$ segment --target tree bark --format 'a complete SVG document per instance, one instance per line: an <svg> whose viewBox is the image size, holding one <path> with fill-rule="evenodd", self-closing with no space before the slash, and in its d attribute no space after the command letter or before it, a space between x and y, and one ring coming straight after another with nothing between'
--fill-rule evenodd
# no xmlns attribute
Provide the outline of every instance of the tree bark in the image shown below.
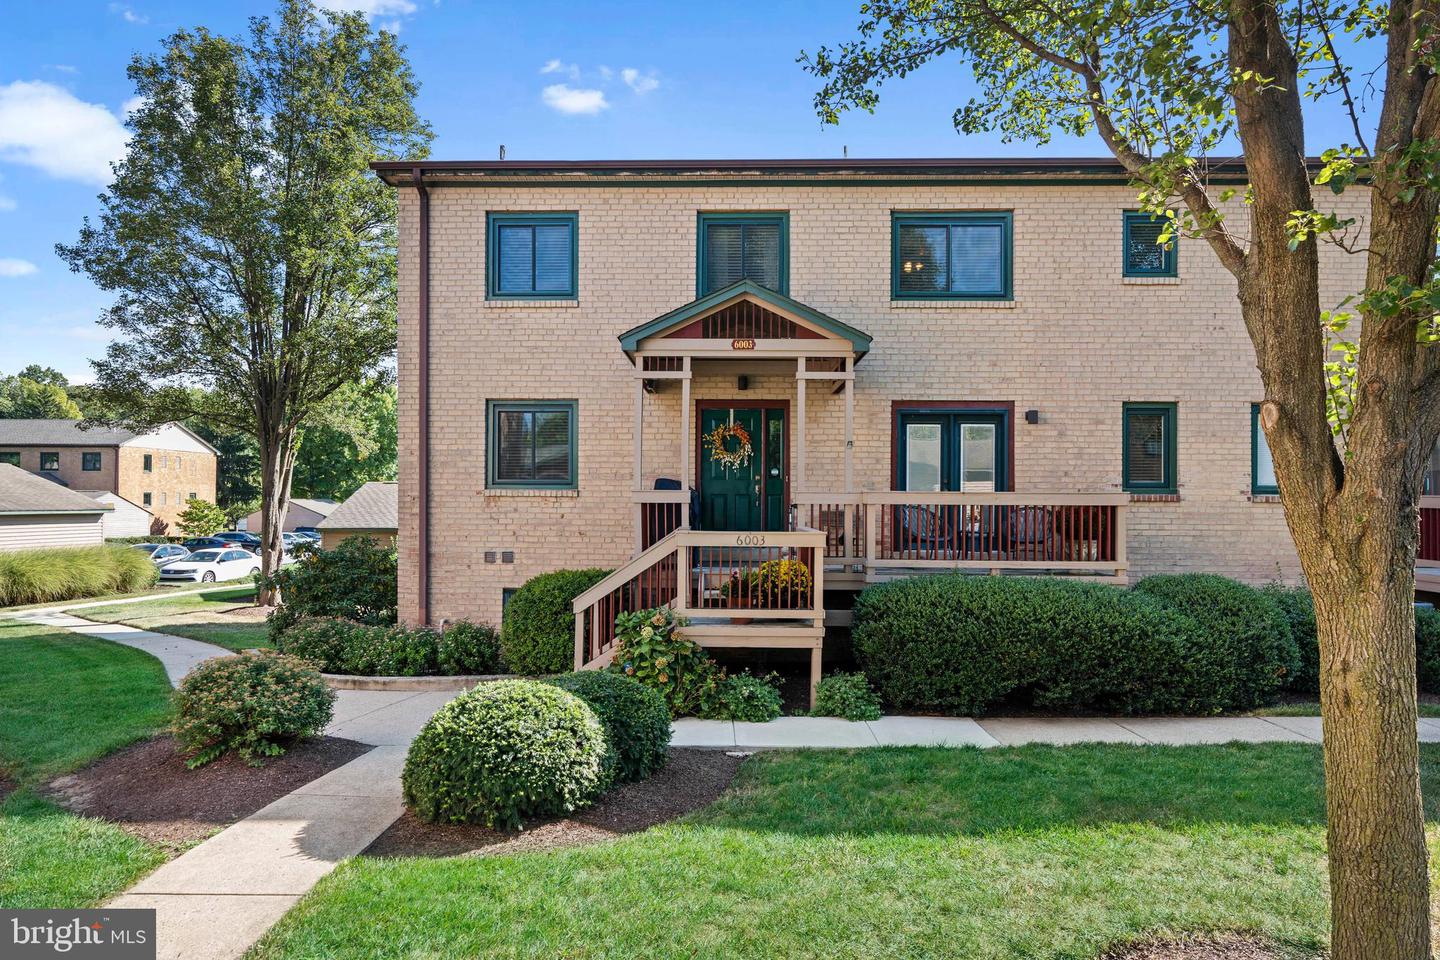
<svg viewBox="0 0 1440 960"><path fill-rule="evenodd" d="M263 583L257 598L258 604L271 607L280 601L277 590L264 585L283 562L283 539L281 535L289 502L296 451L295 430L281 427L263 427L261 433L262 506L261 555Z"/></svg>

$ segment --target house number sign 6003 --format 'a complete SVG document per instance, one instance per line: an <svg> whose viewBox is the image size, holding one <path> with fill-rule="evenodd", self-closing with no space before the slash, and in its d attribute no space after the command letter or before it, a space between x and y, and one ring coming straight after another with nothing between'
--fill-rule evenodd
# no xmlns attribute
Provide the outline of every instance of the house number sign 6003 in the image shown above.
<svg viewBox="0 0 1440 960"><path fill-rule="evenodd" d="M754 350L756 347L756 341L752 338L737 338L732 340L731 346L733 350Z"/></svg>
<svg viewBox="0 0 1440 960"><path fill-rule="evenodd" d="M743 534L736 537L736 545L745 547L758 546L765 546L766 539L764 535L754 534Z"/></svg>

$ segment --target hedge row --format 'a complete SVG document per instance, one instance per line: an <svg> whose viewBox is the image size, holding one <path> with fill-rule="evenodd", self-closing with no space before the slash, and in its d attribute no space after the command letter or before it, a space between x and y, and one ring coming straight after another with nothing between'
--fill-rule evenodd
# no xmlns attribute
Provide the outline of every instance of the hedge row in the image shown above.
<svg viewBox="0 0 1440 960"><path fill-rule="evenodd" d="M157 577L156 567L147 555L129 546L64 547L0 552L0 607L64 601L79 598L141 591L153 585Z"/></svg>
<svg viewBox="0 0 1440 960"><path fill-rule="evenodd" d="M502 671L496 630L488 625L463 622L452 623L442 632L426 628L409 628L364 624L333 617L304 619L288 627L277 638L278 649L318 664L324 672L368 676L406 676L494 674Z"/></svg>

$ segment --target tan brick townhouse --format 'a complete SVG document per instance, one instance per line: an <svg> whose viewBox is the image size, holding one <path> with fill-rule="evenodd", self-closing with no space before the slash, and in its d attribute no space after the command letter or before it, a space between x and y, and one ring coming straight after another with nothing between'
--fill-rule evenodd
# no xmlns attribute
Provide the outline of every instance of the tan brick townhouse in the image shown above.
<svg viewBox="0 0 1440 960"><path fill-rule="evenodd" d="M122 429L81 429L78 421L59 419L0 419L0 461L50 478L76 490L114 493L152 514L151 533L179 532L174 526L189 500L196 498L215 502L217 478L217 451L208 442L178 423L169 423L144 434Z"/></svg>
<svg viewBox="0 0 1440 960"><path fill-rule="evenodd" d="M1106 159L873 161L424 162L375 164L400 195L400 610L407 621L500 617L504 595L541 571L595 565L623 569L579 602L578 661L604 661L614 611L659 600L676 603L707 642L817 647L825 590L921 570L1047 571L1124 580L1162 571L1215 571L1257 583L1299 575L1264 443L1252 412L1263 393L1230 278L1204 242L1184 238L1166 250L1117 165ZM783 559L804 563L810 584L788 598L747 587L762 562ZM1335 304L1362 285L1363 259L1326 247L1324 301ZM1363 190L1337 198L1341 215L1363 218ZM1244 181L1234 164L1211 172L1216 183ZM739 624L718 608L764 613ZM1234 203L1231 226L1244 233L1245 207Z"/></svg>

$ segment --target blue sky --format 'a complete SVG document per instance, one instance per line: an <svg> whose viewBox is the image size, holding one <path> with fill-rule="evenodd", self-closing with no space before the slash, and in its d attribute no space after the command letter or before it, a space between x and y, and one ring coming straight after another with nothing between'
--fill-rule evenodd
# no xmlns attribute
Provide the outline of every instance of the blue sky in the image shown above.
<svg viewBox="0 0 1440 960"><path fill-rule="evenodd" d="M477 3L466 0L325 0L331 5L366 11L378 25L397 26L421 85L418 107L437 132L432 156L443 159L492 159L503 142L509 158L838 157L847 145L851 157L908 156L1101 155L1099 143L1059 139L1043 148L985 137L959 138L949 118L968 90L968 73L960 62L937 63L886 90L878 115L850 114L838 128L822 128L810 107L815 82L793 62L798 51L852 37L859 1L733 0L695 5L669 1ZM123 112L133 94L124 70L134 52L159 50L160 41L178 27L202 24L230 36L241 33L249 16L272 12L271 3L157 0L8 4L0 39L0 374L34 362L53 366L77 381L90 378L88 359L102 354L108 334L93 322L108 298L54 256L53 244L73 240L83 217L95 212L110 160L124 148ZM1320 146L1348 139L1338 114L1311 117L1312 144Z"/></svg>

